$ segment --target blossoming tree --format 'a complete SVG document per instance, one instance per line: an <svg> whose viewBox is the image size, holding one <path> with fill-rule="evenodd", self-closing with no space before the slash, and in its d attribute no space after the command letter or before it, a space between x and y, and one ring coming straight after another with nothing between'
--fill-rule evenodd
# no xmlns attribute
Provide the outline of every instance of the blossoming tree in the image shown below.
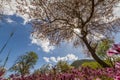
<svg viewBox="0 0 120 80"><path fill-rule="evenodd" d="M18 13L22 13L24 15L28 15L30 19L32 19L32 21L31 21L34 29L33 34L37 34L37 36L35 37L42 39L48 39L53 45L58 44L59 44L64 41L72 42L74 46L78 46L80 45L84 46L84 49L87 49L89 54L102 66L105 67L109 67L109 65L107 64L96 55L96 49L99 42L103 39L108 38L113 38L111 37L113 33L119 31L120 27L119 29L120 22L119 24L119 18L115 17L115 16L113 13L113 9L118 2L119 4L119 0L39 0L29 1L29 2L26 0L24 1L18 1L18 4L20 4L18 7Z"/></svg>

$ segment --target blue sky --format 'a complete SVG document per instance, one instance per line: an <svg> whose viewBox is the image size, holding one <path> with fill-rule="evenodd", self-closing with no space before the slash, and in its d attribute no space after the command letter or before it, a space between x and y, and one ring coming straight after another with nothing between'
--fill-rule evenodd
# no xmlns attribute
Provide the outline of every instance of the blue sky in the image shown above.
<svg viewBox="0 0 120 80"><path fill-rule="evenodd" d="M2 65L10 49L11 51L11 55L10 53L9 59L7 63L6 68L10 68L14 63L17 58L21 55L25 54L26 52L33 51L37 53L39 57L39 59L35 67L35 69L38 68L44 64L49 63L53 64L57 62L56 61L60 60L61 59L70 61L68 62L72 62L72 61L77 59L81 59L85 58L85 55L81 54L82 53L80 48L75 48L71 45L73 44L63 43L58 47L54 46L51 46L55 48L52 51L52 49L48 51L45 51L43 46L42 48L40 45L36 45L36 43L33 44L31 38L30 40L30 35L32 31L32 28L30 24L23 24L24 21L25 20L20 17L15 15L11 15L7 16L7 15L3 17L3 20L1 20L0 25L0 49L1 49L9 37L11 32L15 31L14 35L13 36L10 40L8 44L7 45L7 46L2 53L1 55L0 53L0 59L2 62L0 64ZM50 60L47 63L46 58ZM46 43L42 44L42 45L46 46L47 45L43 45Z"/></svg>

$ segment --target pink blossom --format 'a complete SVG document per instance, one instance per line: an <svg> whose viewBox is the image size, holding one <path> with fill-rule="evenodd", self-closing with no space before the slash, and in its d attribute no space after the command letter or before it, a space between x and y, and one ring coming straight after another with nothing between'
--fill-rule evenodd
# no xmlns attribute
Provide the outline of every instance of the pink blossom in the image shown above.
<svg viewBox="0 0 120 80"><path fill-rule="evenodd" d="M120 44L114 44L112 48L118 52L120 55Z"/></svg>
<svg viewBox="0 0 120 80"><path fill-rule="evenodd" d="M118 75L114 77L116 78L113 80L120 80L120 75Z"/></svg>
<svg viewBox="0 0 120 80"><path fill-rule="evenodd" d="M117 54L119 53L115 50L111 48L107 51L107 55L111 57L112 56L116 54Z"/></svg>
<svg viewBox="0 0 120 80"><path fill-rule="evenodd" d="M115 68L120 68L120 62L116 62L115 64Z"/></svg>
<svg viewBox="0 0 120 80"><path fill-rule="evenodd" d="M96 78L96 80L102 80L100 78Z"/></svg>

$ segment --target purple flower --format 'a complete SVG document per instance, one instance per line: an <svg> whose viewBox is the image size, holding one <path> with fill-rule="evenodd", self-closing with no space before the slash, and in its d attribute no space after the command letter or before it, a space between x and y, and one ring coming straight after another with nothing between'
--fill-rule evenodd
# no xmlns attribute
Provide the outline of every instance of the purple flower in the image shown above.
<svg viewBox="0 0 120 80"><path fill-rule="evenodd" d="M112 56L116 54L117 54L119 53L115 50L111 48L107 51L107 55L111 57Z"/></svg>
<svg viewBox="0 0 120 80"><path fill-rule="evenodd" d="M107 55L111 57L111 56L115 55L120 54L120 44L115 44L111 47L113 48L111 48L107 51Z"/></svg>
<svg viewBox="0 0 120 80"><path fill-rule="evenodd" d="M120 68L120 62L116 62L115 64L115 68Z"/></svg>
<svg viewBox="0 0 120 80"><path fill-rule="evenodd" d="M120 44L114 44L113 47L113 49L117 51L119 54L120 52Z"/></svg>
<svg viewBox="0 0 120 80"><path fill-rule="evenodd" d="M116 75L118 76L115 76L114 80L120 80L120 75Z"/></svg>

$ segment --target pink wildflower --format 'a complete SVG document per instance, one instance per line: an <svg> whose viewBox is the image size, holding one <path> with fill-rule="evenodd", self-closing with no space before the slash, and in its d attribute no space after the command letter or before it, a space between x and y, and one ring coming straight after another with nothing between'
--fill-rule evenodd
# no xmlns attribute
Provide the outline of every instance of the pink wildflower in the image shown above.
<svg viewBox="0 0 120 80"><path fill-rule="evenodd" d="M115 50L111 48L107 51L107 55L111 57L112 56L115 54L117 54L119 53Z"/></svg>

